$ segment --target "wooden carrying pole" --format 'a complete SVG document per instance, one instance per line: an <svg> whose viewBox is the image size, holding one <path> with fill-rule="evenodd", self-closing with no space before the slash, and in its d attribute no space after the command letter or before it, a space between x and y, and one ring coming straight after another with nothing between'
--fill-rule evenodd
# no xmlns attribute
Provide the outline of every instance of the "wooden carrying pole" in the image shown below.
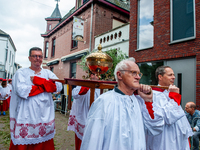
<svg viewBox="0 0 200 150"><path fill-rule="evenodd" d="M101 89L101 93L103 93L103 89L113 89L114 87L117 83L118 82L112 81L108 81L92 80L85 80L77 79L65 78L65 83L69 85L68 100L68 109L71 109L71 103L72 91L71 93L72 89L72 85L80 86L89 87L91 91L90 94L90 106L93 103L94 99L95 88L97 88Z"/></svg>
<svg viewBox="0 0 200 150"><path fill-rule="evenodd" d="M67 84L69 85L68 92L68 109L71 109L72 101L71 103L72 93L72 85L78 86L82 86L89 87L91 91L90 94L90 105L94 102L94 98L95 88L97 88L101 89L101 94L103 93L103 89L113 89L114 87L117 83L116 81L109 81L93 80L87 80L77 79L65 78L64 80L56 79L51 79L51 80L63 83L63 84ZM152 88L155 87L163 89L168 89L168 87L166 86L162 86L150 85Z"/></svg>

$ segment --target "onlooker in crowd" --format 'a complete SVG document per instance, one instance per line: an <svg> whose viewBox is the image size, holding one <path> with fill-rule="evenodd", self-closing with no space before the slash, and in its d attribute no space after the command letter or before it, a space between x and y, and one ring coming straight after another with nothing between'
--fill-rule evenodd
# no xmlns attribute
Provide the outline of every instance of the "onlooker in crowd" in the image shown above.
<svg viewBox="0 0 200 150"><path fill-rule="evenodd" d="M70 115L68 125L68 129L66 130L71 130L75 132L75 149L78 150L79 150L81 145L81 141L83 136L86 120L88 113L90 105L90 90L88 87L78 86L72 90L72 94L73 100L72 108L70 112ZM98 77L94 74L90 72L90 79L93 80L98 80ZM100 94L100 89L95 89L95 100Z"/></svg>
<svg viewBox="0 0 200 150"><path fill-rule="evenodd" d="M114 72L115 78L118 84L114 89L103 94L98 97L93 103L89 111L88 115L84 134L81 146L81 150L146 150L145 134L144 127L152 131L152 134L156 133L162 130L164 121L157 106L154 106L154 114L155 118L151 119L147 109L145 103L152 103L153 99L152 98L153 95L151 91L151 87L147 85L139 84L139 80L141 79L142 75L138 66L135 62L135 58L129 58L118 63L116 67ZM134 92L138 92L139 95L134 95Z"/></svg>
<svg viewBox="0 0 200 150"><path fill-rule="evenodd" d="M55 93L57 94L53 94L54 107L55 111L57 107L57 103L61 103L61 96L60 92Z"/></svg>
<svg viewBox="0 0 200 150"><path fill-rule="evenodd" d="M0 87L1 89L1 85L3 78L0 78Z"/></svg>
<svg viewBox="0 0 200 150"><path fill-rule="evenodd" d="M43 57L42 51L39 47L34 47L29 50L29 61L31 62L31 66L28 68L22 68L18 70L15 74L13 78L13 83L12 81L13 87L11 96L10 109L10 127L11 135L10 150L22 149L25 150L54 150L54 144L53 140L55 132L55 118L54 105L51 92L57 92L61 91L62 87L62 83L52 81L51 79L57 79L55 74L49 70L41 68L42 61Z"/></svg>
<svg viewBox="0 0 200 150"><path fill-rule="evenodd" d="M12 79L8 79L8 86L12 92Z"/></svg>
<svg viewBox="0 0 200 150"><path fill-rule="evenodd" d="M154 97L156 97L153 104L159 106L162 110L162 115L164 119L164 123L163 130L156 135L152 135L151 132L147 131L147 150L188 150L190 149L189 144L188 138L193 135L192 131L182 108L180 105L181 100L181 96L179 93L179 88L174 85L174 81L175 77L173 70L168 66L161 66L156 69L156 70L155 74L158 81L158 85L161 86L165 86L170 87L166 90L159 88L153 88ZM151 114L153 118L153 110Z"/></svg>
<svg viewBox="0 0 200 150"><path fill-rule="evenodd" d="M12 92L12 79L8 79L8 87L10 88L10 92ZM8 106L10 106L10 103L11 93L9 97L7 100Z"/></svg>
<svg viewBox="0 0 200 150"><path fill-rule="evenodd" d="M185 106L186 116L192 128L194 134L193 136L192 147L193 145L193 150L199 150L199 146L200 132L200 111L196 109L196 104L193 102L187 102Z"/></svg>
<svg viewBox="0 0 200 150"><path fill-rule="evenodd" d="M1 114L6 115L6 112L4 111L7 111L9 107L7 100L9 98L10 94L10 89L7 85L7 80L5 79L3 79L1 85L2 87L0 89L0 116L2 111L3 113Z"/></svg>

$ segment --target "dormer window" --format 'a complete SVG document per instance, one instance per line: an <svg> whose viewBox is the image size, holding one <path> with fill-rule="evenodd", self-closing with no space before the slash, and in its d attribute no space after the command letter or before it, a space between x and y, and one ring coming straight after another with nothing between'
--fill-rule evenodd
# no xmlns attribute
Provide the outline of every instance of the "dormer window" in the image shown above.
<svg viewBox="0 0 200 150"><path fill-rule="evenodd" d="M77 0L77 8L81 7L82 3L82 0Z"/></svg>

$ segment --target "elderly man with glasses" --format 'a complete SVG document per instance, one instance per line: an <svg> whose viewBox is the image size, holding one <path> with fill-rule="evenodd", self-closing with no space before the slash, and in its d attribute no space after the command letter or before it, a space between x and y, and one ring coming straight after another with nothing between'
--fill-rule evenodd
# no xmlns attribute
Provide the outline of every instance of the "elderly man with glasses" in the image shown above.
<svg viewBox="0 0 200 150"><path fill-rule="evenodd" d="M116 87L112 90L105 93L101 95L95 100L90 108L84 133L81 146L81 150L146 150L145 129L149 130L154 134L161 132L163 127L164 123L160 108L154 105L154 119L151 118L145 104L151 105L153 101L151 87L147 85L140 84L139 81L141 79L142 75L137 64L135 62L135 58L129 58L118 63L115 69L115 77L118 83Z"/></svg>
<svg viewBox="0 0 200 150"><path fill-rule="evenodd" d="M18 70L15 74L13 78L12 84L13 86L10 104L10 129L11 135L10 150L29 150L33 149L42 150L54 150L54 144L53 140L55 133L55 120L54 105L51 92L60 92L62 89L62 84L58 82L54 82L49 79L57 79L57 77L54 73L49 70L41 68L42 61L43 57L41 48L34 47L29 50L29 61L31 62L31 66L28 68L22 68Z"/></svg>

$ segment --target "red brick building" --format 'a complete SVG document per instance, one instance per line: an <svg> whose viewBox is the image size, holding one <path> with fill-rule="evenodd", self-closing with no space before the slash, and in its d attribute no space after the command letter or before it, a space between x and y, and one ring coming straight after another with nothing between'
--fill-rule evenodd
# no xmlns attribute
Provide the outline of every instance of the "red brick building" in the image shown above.
<svg viewBox="0 0 200 150"><path fill-rule="evenodd" d="M129 13L130 5L126 2L119 0L77 0L75 7L71 9L69 13L62 18L59 11L58 4L51 16L45 19L47 22L47 28L45 33L41 35L44 39L44 64L48 65L46 67L53 71L60 79L66 78L70 78L74 76L77 78L81 79L83 74L85 74L76 63L85 54L89 51L93 50L95 45L94 44L94 37L100 34L112 29L121 24L129 22ZM84 35L83 42L72 41L73 16L75 16L84 20Z"/></svg>
<svg viewBox="0 0 200 150"><path fill-rule="evenodd" d="M182 99L182 107L184 107L186 102L191 101L196 102L197 106L200 106L200 12L200 1L190 0L133 0L130 3L130 43L129 56L135 57L137 62L139 65L141 70L144 74L143 82L150 84L156 84L154 72L157 67L161 65L167 65L171 66L175 73L176 77L175 84L181 89ZM153 25L151 29L152 35L148 39L146 36L147 41L151 39L152 43L146 47L141 44L144 39L145 42L145 38L142 38L143 27L145 27L142 17L144 16L143 9L148 9L144 4L149 2L151 1L152 7L146 11L152 10L152 21L146 26ZM146 14L146 20L148 20L148 14ZM149 33L145 31L146 35Z"/></svg>

